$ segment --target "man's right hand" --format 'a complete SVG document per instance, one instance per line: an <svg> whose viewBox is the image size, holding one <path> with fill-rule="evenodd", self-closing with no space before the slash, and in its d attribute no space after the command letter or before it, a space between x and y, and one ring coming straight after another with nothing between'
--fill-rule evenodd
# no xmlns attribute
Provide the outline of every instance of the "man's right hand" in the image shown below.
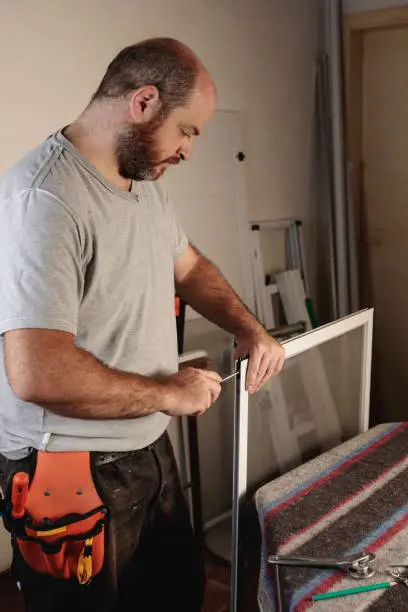
<svg viewBox="0 0 408 612"><path fill-rule="evenodd" d="M193 368L184 368L179 372L169 377L163 382L165 389L165 398L163 411L171 416L182 416L201 415L215 402L221 391L221 377L215 372Z"/></svg>
<svg viewBox="0 0 408 612"><path fill-rule="evenodd" d="M73 334L59 330L37 329L18 329L7 332L4 336L4 348L7 376L12 392L22 401L36 404L63 417L87 419L110 419L137 418L160 411L166 412L170 415L187 415L202 414L215 402L221 390L220 377L217 373L205 370L186 368L174 375L158 379L112 369L100 362L90 353L76 345L76 339Z"/></svg>

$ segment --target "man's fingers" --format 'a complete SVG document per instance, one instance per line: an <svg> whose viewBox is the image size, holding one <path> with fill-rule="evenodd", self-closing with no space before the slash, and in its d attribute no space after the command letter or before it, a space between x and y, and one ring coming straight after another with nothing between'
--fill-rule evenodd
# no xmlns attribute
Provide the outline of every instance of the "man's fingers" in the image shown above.
<svg viewBox="0 0 408 612"><path fill-rule="evenodd" d="M271 358L269 357L264 353L262 356L260 364L257 372L256 379L254 385L256 390L258 390L261 384L261 383L268 371L271 367Z"/></svg>
<svg viewBox="0 0 408 612"><path fill-rule="evenodd" d="M263 378L260 382L256 389L256 392L258 392L267 381L273 376L274 372L274 371L273 367L269 367Z"/></svg>
<svg viewBox="0 0 408 612"><path fill-rule="evenodd" d="M278 361L277 366L275 372L277 374L282 370L285 362L285 356L281 356Z"/></svg>
<svg viewBox="0 0 408 612"><path fill-rule="evenodd" d="M211 404L215 402L219 396L220 395L221 387L220 383L217 381L213 381L212 379L208 379L208 388L210 393L211 399Z"/></svg>
<svg viewBox="0 0 408 612"><path fill-rule="evenodd" d="M259 349L255 349L250 355L247 372L246 381L246 388L250 393L254 391L256 387L256 384L258 372L261 362L263 354Z"/></svg>
<svg viewBox="0 0 408 612"><path fill-rule="evenodd" d="M277 375L282 369L285 362L285 356L280 357L275 357L270 360L267 368L265 372L261 373L262 377L263 378L259 377L257 381L255 392L259 391L260 388L273 376Z"/></svg>
<svg viewBox="0 0 408 612"><path fill-rule="evenodd" d="M270 364L265 374L259 384L257 388L257 391L273 376L279 373L281 367L279 367L280 360L279 359L277 360L273 360ZM282 366L283 364L283 358L282 360Z"/></svg>
<svg viewBox="0 0 408 612"><path fill-rule="evenodd" d="M222 377L216 372L208 370L200 370L205 376L218 383L219 383L222 381Z"/></svg>

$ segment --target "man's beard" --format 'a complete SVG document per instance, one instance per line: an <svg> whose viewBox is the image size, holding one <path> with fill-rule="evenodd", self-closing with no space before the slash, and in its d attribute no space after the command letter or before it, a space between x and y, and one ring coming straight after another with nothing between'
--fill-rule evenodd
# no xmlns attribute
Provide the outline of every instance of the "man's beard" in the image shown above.
<svg viewBox="0 0 408 612"><path fill-rule="evenodd" d="M124 178L137 181L152 180L157 180L163 173L165 168L158 170L157 165L164 163L178 163L180 158L176 157L161 159L157 139L157 135L159 128L163 125L164 120L162 115L158 115L145 125L139 125L131 124L123 127L117 138L116 147L116 156L119 174Z"/></svg>

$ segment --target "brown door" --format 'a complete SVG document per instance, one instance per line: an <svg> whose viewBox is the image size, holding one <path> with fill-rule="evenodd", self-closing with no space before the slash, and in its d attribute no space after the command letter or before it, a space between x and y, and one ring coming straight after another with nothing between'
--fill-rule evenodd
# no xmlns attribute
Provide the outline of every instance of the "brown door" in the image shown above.
<svg viewBox="0 0 408 612"><path fill-rule="evenodd" d="M366 32L362 38L363 69L362 74L362 155L363 162L362 187L362 250L365 255L362 279L363 303L375 305L373 387L379 400L379 418L384 421L408 420L408 26Z"/></svg>

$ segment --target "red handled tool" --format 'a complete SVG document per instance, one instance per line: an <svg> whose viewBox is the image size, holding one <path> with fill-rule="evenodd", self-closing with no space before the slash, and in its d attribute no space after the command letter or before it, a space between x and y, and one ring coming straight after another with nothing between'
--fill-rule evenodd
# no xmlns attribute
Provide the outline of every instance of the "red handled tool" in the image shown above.
<svg viewBox="0 0 408 612"><path fill-rule="evenodd" d="M14 475L12 485L12 508L11 513L14 518L19 519L23 517L25 513L25 506L27 499L29 487L29 475L24 472L19 472Z"/></svg>

